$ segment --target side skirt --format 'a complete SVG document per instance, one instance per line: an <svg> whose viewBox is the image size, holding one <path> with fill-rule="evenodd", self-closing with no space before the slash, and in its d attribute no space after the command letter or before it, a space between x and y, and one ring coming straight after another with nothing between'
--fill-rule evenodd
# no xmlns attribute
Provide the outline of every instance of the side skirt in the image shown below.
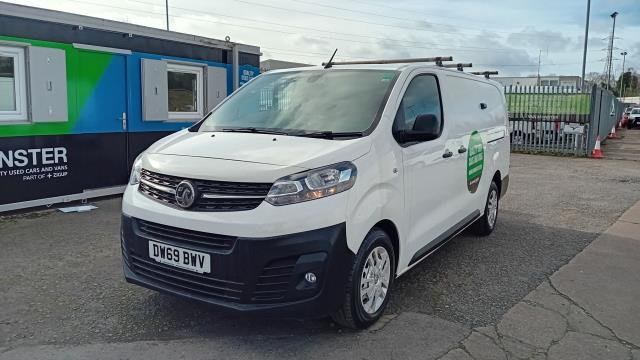
<svg viewBox="0 0 640 360"><path fill-rule="evenodd" d="M409 266L415 265L417 263L433 253L476 221L481 215L480 211L478 209L469 215L439 236L433 241L417 251L412 258L408 265Z"/></svg>

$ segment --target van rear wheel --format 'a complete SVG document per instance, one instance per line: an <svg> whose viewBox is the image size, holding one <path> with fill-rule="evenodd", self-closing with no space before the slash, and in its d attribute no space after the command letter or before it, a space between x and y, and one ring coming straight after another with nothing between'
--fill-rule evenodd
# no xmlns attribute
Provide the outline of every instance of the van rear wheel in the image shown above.
<svg viewBox="0 0 640 360"><path fill-rule="evenodd" d="M497 222L499 207L499 190L497 184L492 181L489 190L485 206L484 214L473 224L472 229L475 234L481 236L489 236L493 231Z"/></svg>
<svg viewBox="0 0 640 360"><path fill-rule="evenodd" d="M395 254L389 234L378 228L373 228L367 235L356 257L348 279L346 292L342 305L331 316L335 322L345 327L356 329L366 328L374 323L383 315L389 300L390 290L395 277Z"/></svg>

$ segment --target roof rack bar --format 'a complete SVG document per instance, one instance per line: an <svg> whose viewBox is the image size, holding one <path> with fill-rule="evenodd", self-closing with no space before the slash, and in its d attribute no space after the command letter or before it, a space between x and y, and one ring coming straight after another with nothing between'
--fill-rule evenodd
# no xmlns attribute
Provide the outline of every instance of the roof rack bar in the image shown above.
<svg viewBox="0 0 640 360"><path fill-rule="evenodd" d="M478 75L482 75L486 78L489 79L490 77L490 75L498 75L498 71L485 71L483 72L473 72L470 74Z"/></svg>
<svg viewBox="0 0 640 360"><path fill-rule="evenodd" d="M387 64L406 63L435 62L438 66L442 66L442 61L453 61L453 57L448 56L446 57L417 58L396 59L384 60L371 60L355 61L333 62L330 64L335 65L349 65L372 64ZM322 66L327 66L323 61Z"/></svg>
<svg viewBox="0 0 640 360"><path fill-rule="evenodd" d="M464 69L465 67L470 68L473 66L472 63L460 63L456 64L444 64L443 67L446 68L455 68L460 71L464 71Z"/></svg>

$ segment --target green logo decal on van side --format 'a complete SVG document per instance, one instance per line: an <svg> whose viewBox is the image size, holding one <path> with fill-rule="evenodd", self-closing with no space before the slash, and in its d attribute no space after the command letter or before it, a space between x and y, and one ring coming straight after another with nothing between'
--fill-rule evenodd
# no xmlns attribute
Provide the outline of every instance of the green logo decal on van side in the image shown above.
<svg viewBox="0 0 640 360"><path fill-rule="evenodd" d="M468 189L471 193L475 193L478 187L482 175L484 164L484 147L481 135L475 130L471 135L469 142L467 160L467 181Z"/></svg>

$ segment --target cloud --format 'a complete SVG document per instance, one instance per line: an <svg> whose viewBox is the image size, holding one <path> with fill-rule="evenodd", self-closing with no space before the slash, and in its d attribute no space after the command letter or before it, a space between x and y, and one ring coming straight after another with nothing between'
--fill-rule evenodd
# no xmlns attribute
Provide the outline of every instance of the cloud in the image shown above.
<svg viewBox="0 0 640 360"><path fill-rule="evenodd" d="M419 20L415 21L415 26L421 29L427 30L431 30L435 28L435 25L430 22L423 20Z"/></svg>
<svg viewBox="0 0 640 360"><path fill-rule="evenodd" d="M473 71L498 70L501 76L517 76L531 73L532 69L535 70L537 66L537 58L530 55L527 51L506 45L495 39L499 38L492 33L485 33L472 37L467 41L465 41L465 45L483 47L489 49L502 49L499 51L480 51L472 53L463 53L455 52L454 60L469 60L474 64Z"/></svg>
<svg viewBox="0 0 640 360"><path fill-rule="evenodd" d="M497 69L504 75L524 75L536 73L539 49L543 49L543 73L580 74L581 66L586 2L549 0L517 1L515 6L505 6L505 0L441 0L435 1L413 0L353 0L343 6L367 12L389 15L397 20L382 20L379 16L337 13L329 7L323 8L298 4L291 8L276 9L233 1L226 1L216 7L208 0L173 0L169 2L172 30L220 39L229 35L233 41L260 46L265 54L265 59L271 55L279 59L311 63L323 62L337 47L344 59L419 57L452 55L456 62L473 62L476 70ZM593 0L587 71L601 71L604 65L596 60L605 57L606 38L611 28L610 14L614 9L620 12L616 29L616 47L628 50L627 64L640 70L640 46L637 35L640 31L638 0ZM129 22L164 29L164 2L145 0L141 3L136 1L116 0L95 3L71 0L7 0L13 2ZM338 17L361 20L367 23L330 18L334 14ZM396 24L401 27L374 25L378 22Z"/></svg>
<svg viewBox="0 0 640 360"><path fill-rule="evenodd" d="M298 47L310 47L314 49L326 49L327 47L331 47L331 42L327 40L320 38L311 37L303 35L298 35L294 37L292 44Z"/></svg>
<svg viewBox="0 0 640 360"><path fill-rule="evenodd" d="M638 56L640 53L640 42L636 42L636 43L632 45L628 51L629 55L627 56L626 61L627 61L625 67L629 68L630 67L637 71L640 71L640 57Z"/></svg>
<svg viewBox="0 0 640 360"><path fill-rule="evenodd" d="M531 27L528 27L521 31L509 34L506 41L510 45L516 47L521 47L537 49L541 49L545 51L556 52L565 51L575 47L576 43L572 37L568 36L564 36L561 32L548 30L538 31Z"/></svg>

